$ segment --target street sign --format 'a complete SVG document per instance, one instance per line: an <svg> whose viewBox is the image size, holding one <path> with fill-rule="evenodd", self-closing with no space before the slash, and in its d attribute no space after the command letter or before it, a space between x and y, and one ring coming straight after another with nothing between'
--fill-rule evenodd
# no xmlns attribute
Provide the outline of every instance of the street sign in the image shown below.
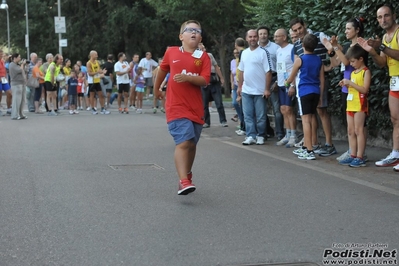
<svg viewBox="0 0 399 266"><path fill-rule="evenodd" d="M55 33L66 33L66 28L65 17L54 17Z"/></svg>
<svg viewBox="0 0 399 266"><path fill-rule="evenodd" d="M59 44L60 47L67 47L67 39L60 39Z"/></svg>

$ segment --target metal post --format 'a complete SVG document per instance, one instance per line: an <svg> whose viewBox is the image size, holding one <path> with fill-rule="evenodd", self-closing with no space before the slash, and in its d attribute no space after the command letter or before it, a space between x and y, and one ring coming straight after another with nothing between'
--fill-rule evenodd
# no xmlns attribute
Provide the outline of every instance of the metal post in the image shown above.
<svg viewBox="0 0 399 266"><path fill-rule="evenodd" d="M26 46L27 50L27 59L29 60L30 53L29 46L29 33L28 16L28 5L27 0L25 0L26 17L26 40L27 48Z"/></svg>
<svg viewBox="0 0 399 266"><path fill-rule="evenodd" d="M9 15L8 6L6 0L3 0L0 6L0 9L5 9L7 13L7 29L8 45L8 53L12 52L10 50L10 37L9 20Z"/></svg>
<svg viewBox="0 0 399 266"><path fill-rule="evenodd" d="M60 42L62 37L61 35L63 34L59 33L59 54L62 55L62 48ZM58 17L61 17L61 4L60 0L58 0L58 5L57 3L58 7Z"/></svg>
<svg viewBox="0 0 399 266"><path fill-rule="evenodd" d="M8 53L11 54L10 45L10 32L9 17L9 13L8 8L6 9L7 15L7 29L8 45Z"/></svg>

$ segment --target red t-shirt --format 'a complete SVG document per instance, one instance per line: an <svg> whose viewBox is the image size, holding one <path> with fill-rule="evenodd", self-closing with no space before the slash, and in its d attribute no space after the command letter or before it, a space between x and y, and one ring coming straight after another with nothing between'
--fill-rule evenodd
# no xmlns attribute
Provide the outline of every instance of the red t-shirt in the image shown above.
<svg viewBox="0 0 399 266"><path fill-rule="evenodd" d="M84 83L83 79L78 79L77 93L83 93L85 92Z"/></svg>
<svg viewBox="0 0 399 266"><path fill-rule="evenodd" d="M165 53L164 58L160 67L163 71L170 72L170 77L168 83L166 93L166 117L168 122L178 119L185 118L199 124L204 124L204 108L202 98L201 88L188 82L178 83L173 80L173 77L177 74L186 73L184 74L204 77L208 84L210 79L211 64L210 59L207 53L203 53L199 59L192 56L193 53L185 52L179 47L169 47Z"/></svg>

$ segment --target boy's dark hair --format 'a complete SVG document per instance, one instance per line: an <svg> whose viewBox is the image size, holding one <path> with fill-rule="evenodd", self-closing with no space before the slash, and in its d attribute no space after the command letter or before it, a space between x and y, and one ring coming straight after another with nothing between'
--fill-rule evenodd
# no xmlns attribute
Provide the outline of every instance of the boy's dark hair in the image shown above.
<svg viewBox="0 0 399 266"><path fill-rule="evenodd" d="M318 39L315 35L311 34L306 34L304 38L302 43L305 50L313 53L316 48L318 44Z"/></svg>
<svg viewBox="0 0 399 266"><path fill-rule="evenodd" d="M259 34L259 30L263 30L261 29L267 30L268 36L270 32L270 29L266 26L262 25L263 26L259 26L257 29L258 34Z"/></svg>
<svg viewBox="0 0 399 266"><path fill-rule="evenodd" d="M240 37L235 40L235 44L240 47L244 47L245 45L245 40L242 38Z"/></svg>
<svg viewBox="0 0 399 266"><path fill-rule="evenodd" d="M108 54L107 59L108 60L113 60L113 54Z"/></svg>
<svg viewBox="0 0 399 266"><path fill-rule="evenodd" d="M363 60L366 60L367 54L367 52L358 44L355 45L349 48L346 54L346 57L349 59L358 59L363 58Z"/></svg>
<svg viewBox="0 0 399 266"><path fill-rule="evenodd" d="M299 18L295 18L291 20L289 24L291 29L292 27L292 26L298 23L299 23L303 26L305 26L305 24L303 20L304 19Z"/></svg>

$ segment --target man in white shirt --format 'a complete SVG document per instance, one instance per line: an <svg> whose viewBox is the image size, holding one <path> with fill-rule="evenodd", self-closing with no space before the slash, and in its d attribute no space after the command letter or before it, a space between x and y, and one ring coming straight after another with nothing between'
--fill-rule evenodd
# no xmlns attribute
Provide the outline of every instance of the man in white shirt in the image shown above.
<svg viewBox="0 0 399 266"><path fill-rule="evenodd" d="M259 37L258 36L257 30L252 29L247 32L246 37L249 47L242 52L240 62L238 68L240 70L239 77L239 82L237 94L242 97L243 110L246 129L246 137L242 144L245 145L253 145L251 144L263 145L265 139L266 117L266 102L263 97L268 98L271 94L270 88L272 77L272 69L269 56L258 44Z"/></svg>
<svg viewBox="0 0 399 266"><path fill-rule="evenodd" d="M261 26L257 28L259 39L259 46L269 52L270 56L271 63L272 69L272 84L276 83L277 77L276 67L277 57L277 51L280 47L279 45L269 40L269 36L270 30L267 26ZM283 117L280 110L280 106L278 90L276 87L272 86L271 91L270 102L272 106L274 115L275 123L275 134L278 140L282 139L284 135L283 121ZM267 122L266 132L270 134L274 132L270 126L269 118L268 118L266 124Z"/></svg>
<svg viewBox="0 0 399 266"><path fill-rule="evenodd" d="M294 146L296 137L296 118L293 107L296 90L294 84L287 88L284 83L291 73L293 66L293 62L291 56L293 45L288 43L288 32L284 29L278 29L274 34L274 40L280 47L277 51L277 62L276 66L277 76L277 80L275 86L279 96L280 108L282 114L286 130L286 135L276 144L280 146L285 144L287 148Z"/></svg>
<svg viewBox="0 0 399 266"><path fill-rule="evenodd" d="M129 73L131 69L129 64L126 60L126 55L122 52L118 54L118 61L114 66L114 70L116 74L116 80L118 88L118 104L119 112L128 114L129 112L128 106L129 100L129 94L130 84ZM123 96L124 108L125 109L122 109L121 104L122 98Z"/></svg>
<svg viewBox="0 0 399 266"><path fill-rule="evenodd" d="M158 64L154 59L153 61L151 52L146 52L146 57L141 59L138 67L142 67L143 71L143 75L145 79L146 93L146 97L148 98L150 97L150 93L153 86L152 73L152 72L158 65Z"/></svg>

